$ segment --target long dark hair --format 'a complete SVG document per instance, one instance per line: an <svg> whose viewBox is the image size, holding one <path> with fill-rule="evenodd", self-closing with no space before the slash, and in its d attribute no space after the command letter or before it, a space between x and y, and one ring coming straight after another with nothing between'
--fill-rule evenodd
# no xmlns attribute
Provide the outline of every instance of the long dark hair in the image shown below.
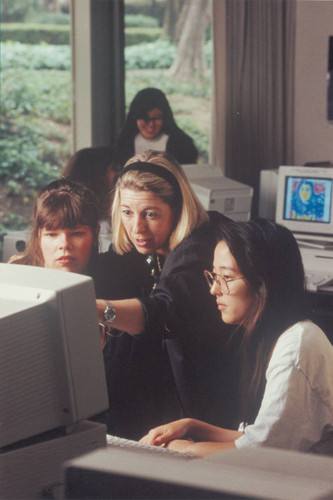
<svg viewBox="0 0 333 500"><path fill-rule="evenodd" d="M253 423L259 410L265 387L265 374L272 350L279 336L290 326L308 316L305 310L305 283L304 272L301 255L296 241L292 233L285 227L263 219L246 222L231 222L220 228L218 239L225 241L239 268L251 288L254 299L254 306L238 330L242 334L241 347L242 375L241 392L241 420L246 423Z"/></svg>
<svg viewBox="0 0 333 500"><path fill-rule="evenodd" d="M124 125L120 133L117 143L117 153L121 162L124 163L135 151L128 151L129 144L132 144L134 137L138 134L139 130L137 126L137 120L141 118L146 118L149 111L156 108L161 110L163 117L163 123L161 131L169 135L176 130L180 130L176 123L169 103L164 93L160 90L156 88L145 88L138 92L131 103Z"/></svg>
<svg viewBox="0 0 333 500"><path fill-rule="evenodd" d="M44 267L44 261L40 246L40 233L41 229L45 228L49 230L64 229L73 229L79 225L88 225L95 236L95 245L92 250L90 262L95 258L98 252L98 239L100 212L98 205L98 201L94 193L84 185L66 178L57 180L53 181L41 190L34 203L33 216L33 224L30 239L26 250L23 255L20 255L11 260L12 263L19 264L32 265L40 267Z"/></svg>

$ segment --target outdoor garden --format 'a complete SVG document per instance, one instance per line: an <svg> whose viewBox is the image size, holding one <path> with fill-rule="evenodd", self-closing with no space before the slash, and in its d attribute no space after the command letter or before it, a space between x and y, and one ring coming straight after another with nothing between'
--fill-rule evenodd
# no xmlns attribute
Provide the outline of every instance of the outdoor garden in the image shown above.
<svg viewBox="0 0 333 500"><path fill-rule="evenodd" d="M2 0L1 51L0 163L0 234L27 227L29 223L33 200L37 191L44 185L60 175L67 160L72 153L72 136L71 125L72 99L70 31L70 15L67 1L61 2L66 6L52 12L44 9L48 0ZM208 70L190 78L170 76L170 68L177 57L178 41L172 41L165 33L163 22L169 2L165 1L157 2L159 9L155 9L155 16L148 15L153 1L126 2L125 29L126 46L125 51L126 76L125 92L127 108L137 91L148 86L158 87L167 95L179 126L185 130L194 139L202 161L208 161L209 141L211 80L209 71L212 48L211 41L207 35L204 50Z"/></svg>

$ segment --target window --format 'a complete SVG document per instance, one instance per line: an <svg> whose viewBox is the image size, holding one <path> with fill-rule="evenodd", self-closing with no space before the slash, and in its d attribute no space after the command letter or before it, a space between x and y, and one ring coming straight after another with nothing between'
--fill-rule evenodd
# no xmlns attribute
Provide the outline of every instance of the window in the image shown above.
<svg viewBox="0 0 333 500"><path fill-rule="evenodd" d="M177 125L193 138L199 153L199 162L207 162L209 157L209 143L211 111L210 107L211 91L211 74L210 65L212 48L210 22L210 2L206 0L196 0L196 2L145 1L125 0L125 94L127 111L132 100L138 91L147 87L157 87L165 93L172 109ZM197 16L198 26L202 26L203 32L202 48L205 60L192 60L192 69L187 68L186 74L178 69L186 67L186 53L177 68L172 67L178 56L181 60L179 45L173 40L177 39L176 30L177 22L184 17L181 9L192 5L198 9L191 14L188 12L184 22L195 23L194 19L189 16ZM193 40L185 45L189 47L199 47L201 40ZM180 28L181 33L187 30L184 23ZM190 36L195 37L200 30L193 31Z"/></svg>
<svg viewBox="0 0 333 500"><path fill-rule="evenodd" d="M71 66L69 1L65 0L49 0L41 2L34 0L2 0L1 5L1 60L2 64L1 79L1 125L0 148L0 233L4 234L9 230L19 230L27 227L30 221L33 202L37 191L48 182L59 176L71 152L72 135L71 128Z"/></svg>

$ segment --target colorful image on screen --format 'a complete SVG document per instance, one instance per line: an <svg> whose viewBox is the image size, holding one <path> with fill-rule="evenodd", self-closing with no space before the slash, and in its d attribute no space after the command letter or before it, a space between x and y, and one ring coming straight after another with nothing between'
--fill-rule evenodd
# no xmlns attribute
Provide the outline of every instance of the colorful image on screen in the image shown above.
<svg viewBox="0 0 333 500"><path fill-rule="evenodd" d="M284 216L284 220L293 220L326 223L330 223L330 219L332 198L332 179L318 178L294 177L287 177L286 182Z"/></svg>

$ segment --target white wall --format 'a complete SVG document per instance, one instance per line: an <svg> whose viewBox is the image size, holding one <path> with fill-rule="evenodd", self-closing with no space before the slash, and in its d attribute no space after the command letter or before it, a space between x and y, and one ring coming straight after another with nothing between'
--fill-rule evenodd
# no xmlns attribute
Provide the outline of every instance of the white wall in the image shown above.
<svg viewBox="0 0 333 500"><path fill-rule="evenodd" d="M294 163L300 165L310 161L329 161L333 163L333 124L327 121L327 83L326 79L328 63L328 42L329 36L333 36L333 0L297 0L295 59L295 94L294 123Z"/></svg>

